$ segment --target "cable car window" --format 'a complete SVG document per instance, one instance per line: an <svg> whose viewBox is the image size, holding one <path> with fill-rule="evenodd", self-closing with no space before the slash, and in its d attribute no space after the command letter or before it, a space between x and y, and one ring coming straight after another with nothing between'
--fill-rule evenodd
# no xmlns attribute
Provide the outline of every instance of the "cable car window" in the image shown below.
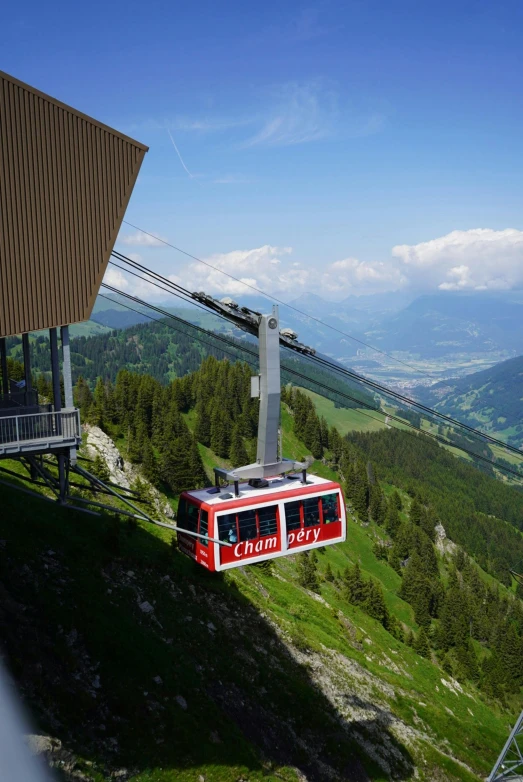
<svg viewBox="0 0 523 782"><path fill-rule="evenodd" d="M323 523L327 524L339 520L338 503L338 495L335 493L321 497L323 519Z"/></svg>
<svg viewBox="0 0 523 782"><path fill-rule="evenodd" d="M202 535L208 535L208 512L202 509L200 512L200 526L199 533ZM208 546L208 542L206 539L200 538L199 541L202 545L206 547Z"/></svg>
<svg viewBox="0 0 523 782"><path fill-rule="evenodd" d="M259 529L259 533L260 537L276 534L277 530L277 506L275 505L258 509Z"/></svg>
<svg viewBox="0 0 523 782"><path fill-rule="evenodd" d="M223 541L227 541L231 543L237 543L236 514L224 514L217 517L218 521L218 532L219 540Z"/></svg>
<svg viewBox="0 0 523 782"><path fill-rule="evenodd" d="M256 514L255 510L248 510L238 513L239 533L239 537L240 541L249 540L258 537L256 521Z"/></svg>
<svg viewBox="0 0 523 782"><path fill-rule="evenodd" d="M185 519L187 507L187 501L184 497L179 500L179 503L176 517L178 525L181 527L185 527Z"/></svg>
<svg viewBox="0 0 523 782"><path fill-rule="evenodd" d="M189 531L193 532L197 532L198 528L198 517L199 509L197 506L190 503L187 503L184 525L180 525Z"/></svg>
<svg viewBox="0 0 523 782"><path fill-rule="evenodd" d="M308 498L303 500L304 508L304 526L307 527L314 526L320 523L319 509L319 505L318 498Z"/></svg>
<svg viewBox="0 0 523 782"><path fill-rule="evenodd" d="M300 515L301 501L297 500L299 501L287 502L285 504L285 509L286 525L287 531L295 530L300 528Z"/></svg>

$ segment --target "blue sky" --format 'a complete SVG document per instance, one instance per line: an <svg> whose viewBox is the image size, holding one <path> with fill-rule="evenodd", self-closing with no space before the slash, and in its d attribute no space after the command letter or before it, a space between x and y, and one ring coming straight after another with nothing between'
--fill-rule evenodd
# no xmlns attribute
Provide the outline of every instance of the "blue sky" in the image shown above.
<svg viewBox="0 0 523 782"><path fill-rule="evenodd" d="M523 6L520 0L445 2L364 0L320 3L154 2L11 4L4 9L0 68L144 142L150 146L127 213L128 220L287 300L308 290L333 298L385 290L478 290L523 287L523 103L521 99ZM241 287L160 246L146 246L131 228L124 229L120 249L193 286L242 295Z"/></svg>

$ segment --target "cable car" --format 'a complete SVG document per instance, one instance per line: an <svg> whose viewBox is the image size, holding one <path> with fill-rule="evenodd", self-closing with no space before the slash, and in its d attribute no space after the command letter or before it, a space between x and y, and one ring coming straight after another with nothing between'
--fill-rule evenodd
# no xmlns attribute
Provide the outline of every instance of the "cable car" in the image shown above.
<svg viewBox="0 0 523 782"><path fill-rule="evenodd" d="M346 536L346 514L343 493L338 483L313 475L307 476L307 463L281 457L279 427L281 393L280 344L305 355L312 355L315 351L297 341L297 334L289 329L279 330L278 306L273 306L271 313L264 315L239 305L227 298L219 301L204 293L193 293L193 298L218 313L225 316L242 329L258 337L260 374L251 378L251 396L260 398L256 463L229 469L214 467L215 486L209 489L186 491L181 494L177 515L178 543L180 550L211 571L218 571L304 551L344 541ZM220 488L223 480L234 484L234 494Z"/></svg>
<svg viewBox="0 0 523 782"><path fill-rule="evenodd" d="M215 488L183 492L178 503L177 525L187 532L178 531L178 545L181 551L211 571L220 571L247 564L251 564L344 541L346 537L346 514L343 493L339 484L317 476L308 475L306 485L301 482L301 476L287 475L261 480L251 480L237 485L238 496Z"/></svg>

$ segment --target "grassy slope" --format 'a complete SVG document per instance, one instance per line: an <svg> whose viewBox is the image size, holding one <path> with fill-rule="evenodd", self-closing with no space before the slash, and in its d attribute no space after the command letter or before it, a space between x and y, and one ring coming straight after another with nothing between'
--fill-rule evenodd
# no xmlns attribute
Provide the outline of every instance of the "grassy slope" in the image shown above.
<svg viewBox="0 0 523 782"><path fill-rule="evenodd" d="M1 487L4 512L0 519L0 585L8 591L7 612L0 609L0 629L7 642L10 662L41 725L78 754L80 767L93 778L106 779L112 770L126 766L133 781L220 780L296 779L295 767L313 779L327 779L326 767L341 779L384 780L391 776L370 758L367 749L383 763L391 762L398 779L411 778L414 764L423 780L470 780L479 778L451 758L451 754L481 775L486 775L505 740L512 716L484 703L474 688L454 692L441 682L449 677L394 638L359 609L346 603L332 583L322 583L322 603L296 585L295 558L279 559L273 577L254 567L229 572L225 577L211 576L171 549L169 531L67 511ZM416 630L411 607L396 595L401 578L372 552L373 540L383 532L372 524L364 527L350 520L347 542L320 553L320 571L329 563L335 572L358 560L364 573L382 582L388 607L406 626ZM306 450L292 432L290 414L283 411L284 455L300 458ZM154 608L153 614L144 614L137 605L146 599ZM315 462L314 470L334 478L328 467ZM10 599L26 607L9 615ZM178 704L177 696L185 698L187 711ZM307 750L295 738L306 737ZM91 684L100 675L100 690Z"/></svg>
<svg viewBox="0 0 523 782"><path fill-rule="evenodd" d="M396 640L360 610L345 603L331 583L322 585L323 604L295 585L295 561L291 558L278 561L277 578L252 567L220 577L201 572L168 544L171 533L155 528L131 528L123 521L86 516L2 489L4 513L0 521L0 537L7 542L0 555L0 580L10 597L26 609L15 617L0 613L0 621L14 670L35 709L40 725L94 766L83 769L106 778L109 769L127 767L135 780L195 780L199 773L212 780L263 779L296 779L292 766L310 772L315 764L293 739L292 729L319 748L322 761L345 771L345 779L363 779L361 762L372 780L389 778L362 752L361 740L371 740L380 756L387 757L390 741L401 755L395 766L400 779L410 778L410 756L424 779L436 779L443 768L445 780L476 778L445 755L450 751L482 774L487 772L505 737L510 718L486 707L472 688L469 695L451 692L442 683L442 671ZM389 606L405 624L414 627L411 609L394 594L400 578L370 551L375 530L350 523L348 541L319 555L322 571L329 561L334 571L358 559L364 572L382 581ZM346 665L334 705L315 686L316 674L339 654ZM290 656L281 639L298 633L311 651ZM264 746L263 736L285 735L284 747ZM414 729L432 736L430 744L419 735L411 742L404 741ZM146 600L155 607L152 615L143 614L138 604ZM189 705L185 712L175 698L181 695ZM92 688L96 676L100 677L100 689ZM340 720L348 726L347 734L339 727Z"/></svg>
<svg viewBox="0 0 523 782"><path fill-rule="evenodd" d="M301 388L300 390L312 399L319 415L324 416L329 426L335 426L342 435L346 434L350 431L373 432L385 427L384 418L382 423L378 420L373 420L369 415L374 417L380 419L379 414L371 411L354 409L336 408L332 401L314 392Z"/></svg>

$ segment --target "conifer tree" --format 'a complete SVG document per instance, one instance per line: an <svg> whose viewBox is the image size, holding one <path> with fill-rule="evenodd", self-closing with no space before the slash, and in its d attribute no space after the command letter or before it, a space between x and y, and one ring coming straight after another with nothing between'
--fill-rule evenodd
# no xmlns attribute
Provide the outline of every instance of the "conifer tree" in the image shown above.
<svg viewBox="0 0 523 782"><path fill-rule="evenodd" d="M414 497L411 503L409 514L410 522L418 526L420 525L422 516L422 507L417 497Z"/></svg>
<svg viewBox="0 0 523 782"><path fill-rule="evenodd" d="M486 657L483 661L481 671L481 678L480 685L483 690L492 697L502 699L503 695L505 677L503 667L498 655L494 652L490 657Z"/></svg>
<svg viewBox="0 0 523 782"><path fill-rule="evenodd" d="M430 582L424 574L422 562L418 554L415 551L410 558L404 571L403 579L399 594L400 597L410 603L414 609L416 622L424 627L429 627L431 623L431 606L432 590Z"/></svg>
<svg viewBox="0 0 523 782"><path fill-rule="evenodd" d="M480 678L480 671L476 654L472 640L469 638L467 646L466 666L467 676L470 680L477 684Z"/></svg>
<svg viewBox="0 0 523 782"><path fill-rule="evenodd" d="M376 619L385 626L387 626L389 618L388 610L385 601L381 585L376 580L371 578L367 584L367 592L364 603L364 609L370 616Z"/></svg>
<svg viewBox="0 0 523 782"><path fill-rule="evenodd" d="M208 484L208 479L205 470L200 452L198 448L198 444L194 435L191 439L188 462L189 472L194 481L194 487L197 488L203 487Z"/></svg>
<svg viewBox="0 0 523 782"><path fill-rule="evenodd" d="M328 562L325 571L324 575L324 579L329 582L334 582L335 578L331 567L330 562Z"/></svg>
<svg viewBox="0 0 523 782"><path fill-rule="evenodd" d="M308 552L301 552L298 556L297 565L296 567L299 585L311 591L319 593L320 591L320 586L317 571L317 566L311 559Z"/></svg>
<svg viewBox="0 0 523 782"><path fill-rule="evenodd" d="M365 601L367 594L367 586L362 576L360 567L357 561L351 568L347 568L344 575L344 585L347 598L349 602L357 605L362 603Z"/></svg>
<svg viewBox="0 0 523 782"><path fill-rule="evenodd" d="M395 504L389 501L384 521L385 527L388 533L394 538L401 524L399 513Z"/></svg>
<svg viewBox="0 0 523 782"><path fill-rule="evenodd" d="M513 623L509 623L502 637L499 651L501 662L506 673L506 677L507 682L521 683L523 674L523 660L521 639L518 636L515 627Z"/></svg>
<svg viewBox="0 0 523 782"><path fill-rule="evenodd" d="M385 499L382 491L377 483L375 483L370 485L369 496L369 512L371 517L377 524L381 525L384 523L386 510Z"/></svg>
<svg viewBox="0 0 523 782"><path fill-rule="evenodd" d="M195 435L198 441L207 447L210 446L211 440L211 421L207 406L201 397L197 402L195 410L196 414Z"/></svg>
<svg viewBox="0 0 523 782"><path fill-rule="evenodd" d="M232 467L239 467L248 464L248 455L243 440L241 432L241 427L236 423L232 430L231 443L229 457Z"/></svg>
<svg viewBox="0 0 523 782"><path fill-rule="evenodd" d="M414 648L417 653L421 656L428 658L430 658L430 646L427 633L423 626L421 628L414 642Z"/></svg>
<svg viewBox="0 0 523 782"><path fill-rule="evenodd" d="M230 439L229 432L229 423L224 412L219 403L215 403L215 405L211 420L211 442L210 440L211 449L219 456L226 458L229 456Z"/></svg>
<svg viewBox="0 0 523 782"><path fill-rule="evenodd" d="M342 451L342 442L341 437L338 431L335 427L331 427L329 434L329 446L332 453L332 456L335 463L339 463Z"/></svg>
<svg viewBox="0 0 523 782"><path fill-rule="evenodd" d="M157 487L159 483L159 471L158 462L151 443L148 437L144 442L142 449L142 468L144 476L153 486Z"/></svg>
<svg viewBox="0 0 523 782"><path fill-rule="evenodd" d="M89 386L82 376L80 375L76 383L74 390L74 400L76 405L79 409L83 418L89 416L90 409L93 402L93 396L89 387ZM43 386L41 391L39 387L39 392L51 399L51 395Z"/></svg>
<svg viewBox="0 0 523 782"><path fill-rule="evenodd" d="M98 378L94 393L93 402L90 409L90 413L91 423L103 429L105 422L105 387L102 378Z"/></svg>
<svg viewBox="0 0 523 782"><path fill-rule="evenodd" d="M399 513L402 509L402 501L400 496L397 490L393 490L395 491L391 494L389 501L398 511Z"/></svg>
<svg viewBox="0 0 523 782"><path fill-rule="evenodd" d="M360 462L354 462L346 483L346 493L352 504L354 509L360 520L364 522L368 521L368 489L366 469L364 464Z"/></svg>

